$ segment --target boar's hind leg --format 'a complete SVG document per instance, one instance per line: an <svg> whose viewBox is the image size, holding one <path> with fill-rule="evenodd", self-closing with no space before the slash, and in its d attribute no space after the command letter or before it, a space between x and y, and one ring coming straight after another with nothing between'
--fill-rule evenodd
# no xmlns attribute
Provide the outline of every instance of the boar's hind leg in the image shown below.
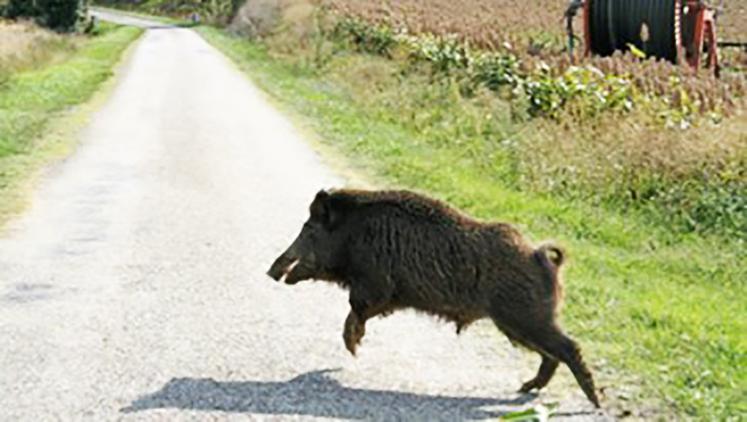
<svg viewBox="0 0 747 422"><path fill-rule="evenodd" d="M394 310L394 308L389 301L390 294L382 294L381 292L377 295L368 294L360 287L353 285L350 295L350 301L351 309L345 321L343 333L343 338L347 349L354 357L356 354L356 350L362 339L365 334L365 325L367 320L381 314L386 314Z"/></svg>
<svg viewBox="0 0 747 422"><path fill-rule="evenodd" d="M517 342L542 355L542 362L535 378L525 383L519 391L526 392L534 388L538 389L546 385L552 377L560 362L566 364L571 370L579 385L587 397L598 408L599 402L595 390L593 378L591 373L583 361L580 350L577 344L563 333L552 321L537 321L530 323L512 318L510 314L497 312L493 316L494 323L513 341Z"/></svg>
<svg viewBox="0 0 747 422"><path fill-rule="evenodd" d="M519 391L523 393L527 393L534 389L540 390L549 383L559 365L559 361L553 358L543 355L541 364L537 374L533 379L523 384L523 385Z"/></svg>
<svg viewBox="0 0 747 422"><path fill-rule="evenodd" d="M543 361L538 376L542 375L543 370L542 368L545 364L545 355L560 361L567 365L571 370L579 385L587 397L596 407L600 407L599 401L596 394L594 383L592 375L583 360L580 349L575 341L574 341L561 332L558 328L553 327L552 329L539 332L531 339L533 344L543 355ZM552 364L548 363L545 369L548 373Z"/></svg>
<svg viewBox="0 0 747 422"><path fill-rule="evenodd" d="M395 309L387 305L383 305L375 308L370 308L361 316L352 308L345 321L343 333L343 337L347 350L355 357L357 346L360 345L362 339L365 334L365 325L367 320L378 315L386 314Z"/></svg>

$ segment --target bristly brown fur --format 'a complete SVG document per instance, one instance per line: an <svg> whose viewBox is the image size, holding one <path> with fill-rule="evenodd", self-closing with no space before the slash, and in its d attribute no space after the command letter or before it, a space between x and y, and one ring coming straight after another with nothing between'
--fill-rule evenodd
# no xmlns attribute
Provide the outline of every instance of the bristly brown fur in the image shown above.
<svg viewBox="0 0 747 422"><path fill-rule="evenodd" d="M268 273L277 280L287 272L286 282L291 284L312 278L331 281L349 289L351 310L345 323L344 338L346 346L353 355L365 332L365 324L368 319L408 307L454 322L458 333L477 319L490 318L509 339L539 353L543 360L536 377L522 386L522 391L542 388L547 384L561 361L569 366L589 400L598 405L592 376L582 359L578 345L563 333L556 322L563 291L560 271L565 259L564 250L548 242L535 248L511 225L498 222L482 222L472 218L441 201L408 191L335 190L330 192L320 191L310 206L310 217L296 240L275 262Z"/></svg>
<svg viewBox="0 0 747 422"><path fill-rule="evenodd" d="M564 285L561 272L562 266L565 261L566 252L558 246L552 243L547 242L542 244L537 248L536 253L538 258L547 269L552 279L552 286L554 290L553 295L553 299L556 315L559 313L563 303L564 293Z"/></svg>

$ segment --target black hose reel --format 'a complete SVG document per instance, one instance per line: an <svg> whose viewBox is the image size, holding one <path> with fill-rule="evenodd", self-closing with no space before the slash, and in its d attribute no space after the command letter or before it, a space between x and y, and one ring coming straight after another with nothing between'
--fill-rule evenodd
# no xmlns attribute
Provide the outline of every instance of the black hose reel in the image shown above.
<svg viewBox="0 0 747 422"><path fill-rule="evenodd" d="M586 55L610 56L617 51L630 51L634 49L650 57L666 60L675 63L687 63L697 69L703 64L717 72L717 47L715 29L715 12L700 0L586 0L582 3L578 0L572 0L566 15L574 14L577 9L583 7ZM707 54L705 61L701 64L704 50Z"/></svg>

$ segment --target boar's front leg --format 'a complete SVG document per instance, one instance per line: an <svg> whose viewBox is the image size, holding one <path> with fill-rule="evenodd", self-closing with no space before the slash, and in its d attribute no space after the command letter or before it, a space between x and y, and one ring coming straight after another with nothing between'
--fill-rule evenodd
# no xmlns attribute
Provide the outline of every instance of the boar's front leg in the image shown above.
<svg viewBox="0 0 747 422"><path fill-rule="evenodd" d="M390 302L390 294L378 290L376 294L369 293L372 289L359 285L354 284L351 289L350 300L351 309L345 321L343 333L343 337L346 348L355 357L357 348L365 334L365 325L367 320L381 314L386 314L394 310L394 306Z"/></svg>
<svg viewBox="0 0 747 422"><path fill-rule="evenodd" d="M365 333L365 321L361 322L355 312L351 309L344 323L343 338L347 350L354 356L356 355L356 349Z"/></svg>
<svg viewBox="0 0 747 422"><path fill-rule="evenodd" d="M366 312L364 317L359 316L357 312L351 309L345 321L343 335L343 337L347 350L355 357L357 346L360 345L362 339L365 334L365 324L367 320L378 315L386 314L394 310L394 308L387 305L381 305L381 307L373 308Z"/></svg>

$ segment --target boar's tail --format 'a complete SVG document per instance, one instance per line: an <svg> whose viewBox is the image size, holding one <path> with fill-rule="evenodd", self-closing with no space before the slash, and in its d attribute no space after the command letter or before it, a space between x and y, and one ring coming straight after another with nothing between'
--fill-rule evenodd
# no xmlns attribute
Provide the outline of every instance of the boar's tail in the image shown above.
<svg viewBox="0 0 747 422"><path fill-rule="evenodd" d="M541 245L537 250L538 253L542 255L554 266L556 271L564 263L565 259L565 253L563 249L558 246L551 243L546 243Z"/></svg>
<svg viewBox="0 0 747 422"><path fill-rule="evenodd" d="M548 273L549 289L552 294L555 311L559 311L563 298L563 284L560 272L560 268L565 261L565 253L563 249L558 246L551 243L546 243L539 246L535 251L535 256L541 265L545 268Z"/></svg>

